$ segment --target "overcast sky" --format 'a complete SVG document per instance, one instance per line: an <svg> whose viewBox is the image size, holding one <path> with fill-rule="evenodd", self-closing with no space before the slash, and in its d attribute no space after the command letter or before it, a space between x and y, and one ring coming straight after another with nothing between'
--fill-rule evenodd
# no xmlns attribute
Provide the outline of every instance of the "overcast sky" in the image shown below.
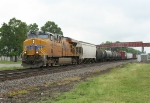
<svg viewBox="0 0 150 103"><path fill-rule="evenodd" d="M40 29L47 21L53 21L62 29L64 36L70 37L79 40L95 44L99 44L106 41L110 41L115 42L115 41L126 42L133 42L137 41L150 42L150 0L81 0L27 0L0 0L0 23L1 23L0 27L2 26L3 22L8 23L11 18L15 17L15 18L27 23L28 25L33 23L37 23ZM148 49L148 47L144 49L148 52L146 53L150 52L150 46ZM135 49L141 50L141 48L137 48Z"/></svg>

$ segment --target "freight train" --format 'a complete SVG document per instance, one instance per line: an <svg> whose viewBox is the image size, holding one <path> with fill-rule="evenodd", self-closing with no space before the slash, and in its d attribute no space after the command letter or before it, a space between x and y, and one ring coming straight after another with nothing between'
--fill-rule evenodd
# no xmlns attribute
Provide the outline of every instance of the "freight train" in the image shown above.
<svg viewBox="0 0 150 103"><path fill-rule="evenodd" d="M27 33L27 38L23 43L22 63L23 68L24 67L28 67L32 68L37 67L48 66L59 65L72 64L91 63L103 61L112 60L129 59L136 58L136 55L131 53L127 53L122 51L118 51L102 50L100 48L96 48L96 45L94 44L89 43L81 41L78 41L68 37L64 37L57 34L53 34L48 32L41 31L37 31L35 32L31 31Z"/></svg>

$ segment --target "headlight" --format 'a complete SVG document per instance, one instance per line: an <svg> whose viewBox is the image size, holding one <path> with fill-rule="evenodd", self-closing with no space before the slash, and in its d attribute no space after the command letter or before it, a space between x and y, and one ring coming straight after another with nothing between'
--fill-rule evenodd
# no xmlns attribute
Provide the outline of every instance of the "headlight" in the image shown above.
<svg viewBox="0 0 150 103"><path fill-rule="evenodd" d="M33 39L32 41L34 45L35 41L35 40Z"/></svg>
<svg viewBox="0 0 150 103"><path fill-rule="evenodd" d="M25 54L28 52L24 51L24 55Z"/></svg>
<svg viewBox="0 0 150 103"><path fill-rule="evenodd" d="M36 51L36 55L37 54L40 52Z"/></svg>

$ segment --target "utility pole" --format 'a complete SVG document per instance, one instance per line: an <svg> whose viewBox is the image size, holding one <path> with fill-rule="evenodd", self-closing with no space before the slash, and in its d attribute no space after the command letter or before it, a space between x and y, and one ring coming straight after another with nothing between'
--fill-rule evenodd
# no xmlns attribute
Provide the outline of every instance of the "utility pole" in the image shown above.
<svg viewBox="0 0 150 103"><path fill-rule="evenodd" d="M142 43L142 53L144 53L144 47Z"/></svg>

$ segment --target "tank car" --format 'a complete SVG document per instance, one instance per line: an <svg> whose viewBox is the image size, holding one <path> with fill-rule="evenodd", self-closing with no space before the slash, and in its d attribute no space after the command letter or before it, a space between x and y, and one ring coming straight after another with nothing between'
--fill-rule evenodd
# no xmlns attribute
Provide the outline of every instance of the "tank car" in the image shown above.
<svg viewBox="0 0 150 103"><path fill-rule="evenodd" d="M117 59L117 52L116 51L112 51L112 59L115 60Z"/></svg>
<svg viewBox="0 0 150 103"><path fill-rule="evenodd" d="M99 48L97 48L96 53L96 58L97 62L104 61L107 54L106 55L106 51Z"/></svg>
<svg viewBox="0 0 150 103"><path fill-rule="evenodd" d="M79 41L76 46L77 54L78 56L79 54L79 63L78 61L79 65L81 63L85 63L96 62L96 48L95 44L87 43L88 42Z"/></svg>
<svg viewBox="0 0 150 103"><path fill-rule="evenodd" d="M103 53L101 49L97 48L96 51L96 60L100 62L102 59L102 57Z"/></svg>
<svg viewBox="0 0 150 103"><path fill-rule="evenodd" d="M109 50L105 50L106 54L106 60L112 60L113 58L113 52Z"/></svg>
<svg viewBox="0 0 150 103"><path fill-rule="evenodd" d="M103 50L99 48L97 48L96 53L96 59L98 62L102 61L115 60L119 59L121 57L120 53L113 51L107 50Z"/></svg>
<svg viewBox="0 0 150 103"><path fill-rule="evenodd" d="M76 49L77 41L67 37L63 37L56 34L54 34L47 32L39 31L35 32L31 31L27 34L27 39L23 42L23 46L22 61L22 66L25 67L29 67L33 68L36 67L48 66L52 66L55 64L61 64L59 65L66 64L70 64L77 63L77 61L79 57L76 53Z"/></svg>
<svg viewBox="0 0 150 103"><path fill-rule="evenodd" d="M116 52L117 56L117 60L120 60L121 59L121 55L120 52Z"/></svg>

